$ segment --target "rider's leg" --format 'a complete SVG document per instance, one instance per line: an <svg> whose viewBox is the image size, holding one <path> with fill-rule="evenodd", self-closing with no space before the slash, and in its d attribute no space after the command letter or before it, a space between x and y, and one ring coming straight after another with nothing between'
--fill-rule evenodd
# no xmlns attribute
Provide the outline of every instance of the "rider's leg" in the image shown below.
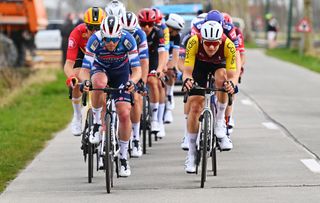
<svg viewBox="0 0 320 203"><path fill-rule="evenodd" d="M165 136L165 132L163 120L164 116L165 108L165 99L166 101L165 89L162 85L160 81L158 84L159 96L159 104L158 119L160 130L158 134L156 135L159 137L163 137Z"/></svg>
<svg viewBox="0 0 320 203"><path fill-rule="evenodd" d="M132 155L134 157L139 157L143 154L142 153L139 141L140 141L140 120L142 109L142 97L140 94L136 93L134 93L134 104L132 108L131 109L130 115L132 124L132 138L133 142Z"/></svg>
<svg viewBox="0 0 320 203"><path fill-rule="evenodd" d="M160 96L158 87L159 79L155 77L148 77L147 83L149 87L150 91L150 108L152 113L151 116L151 131L157 132L161 129L159 129L158 117L159 99Z"/></svg>

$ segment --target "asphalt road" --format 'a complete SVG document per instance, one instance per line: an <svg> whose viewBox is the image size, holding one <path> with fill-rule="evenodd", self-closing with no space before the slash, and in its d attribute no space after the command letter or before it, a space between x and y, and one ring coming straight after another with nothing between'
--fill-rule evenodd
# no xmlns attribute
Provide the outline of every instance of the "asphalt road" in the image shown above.
<svg viewBox="0 0 320 203"><path fill-rule="evenodd" d="M182 97L176 97L176 105L173 124L166 125L167 136L153 145L141 159L130 159L132 174L129 178L123 178L115 179L115 185L111 194L107 194L105 188L104 173L100 171L94 173L93 183L87 184L87 166L83 161L79 137L73 137L68 128L60 132L49 142L47 146L7 188L0 196L0 202L117 202L225 202L235 202L239 203L256 202L320 202L320 167L319 163L320 149L320 138L319 134L320 126L320 93L318 89L320 85L320 75L290 64L265 56L261 50L248 50L247 55L247 61L246 70L240 92L235 102L235 111L236 127L232 137L234 148L231 152L218 153L218 176L214 177L210 172L204 189L200 189L200 175L188 174L184 173L184 162L186 153L180 149L180 144L184 130Z"/></svg>

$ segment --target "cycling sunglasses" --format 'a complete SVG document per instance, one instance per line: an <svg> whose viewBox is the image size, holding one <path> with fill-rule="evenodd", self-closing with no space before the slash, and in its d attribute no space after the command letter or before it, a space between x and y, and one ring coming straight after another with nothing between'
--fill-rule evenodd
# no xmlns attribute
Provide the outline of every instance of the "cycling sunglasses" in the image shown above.
<svg viewBox="0 0 320 203"><path fill-rule="evenodd" d="M148 24L148 27L153 27L154 25L154 23L152 22L139 22L139 25L142 27L146 27Z"/></svg>
<svg viewBox="0 0 320 203"><path fill-rule="evenodd" d="M120 39L121 38L114 37L116 38L112 38L108 37L110 38L104 38L105 42L107 42L108 43L112 41L114 43L118 42Z"/></svg>
<svg viewBox="0 0 320 203"><path fill-rule="evenodd" d="M87 24L86 26L89 31L96 31L100 30L100 25L95 25Z"/></svg>
<svg viewBox="0 0 320 203"><path fill-rule="evenodd" d="M216 47L220 45L220 41L219 40L211 41L203 40L203 43L208 47L212 46Z"/></svg>

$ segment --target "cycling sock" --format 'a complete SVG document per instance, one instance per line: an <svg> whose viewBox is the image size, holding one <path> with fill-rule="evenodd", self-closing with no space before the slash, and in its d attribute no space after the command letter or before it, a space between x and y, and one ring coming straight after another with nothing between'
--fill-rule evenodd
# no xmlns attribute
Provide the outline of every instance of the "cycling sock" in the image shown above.
<svg viewBox="0 0 320 203"><path fill-rule="evenodd" d="M97 124L101 124L101 113L103 108L102 107L98 108L96 108L92 107L93 115L93 123Z"/></svg>
<svg viewBox="0 0 320 203"><path fill-rule="evenodd" d="M159 104L158 117L158 121L161 125L163 122L163 120L165 108L165 103L161 103L162 104Z"/></svg>
<svg viewBox="0 0 320 203"><path fill-rule="evenodd" d="M188 153L189 157L190 155L194 155L196 151L196 144L197 134L195 133L187 133L187 136L189 140L189 148Z"/></svg>
<svg viewBox="0 0 320 203"><path fill-rule="evenodd" d="M188 136L187 126L189 125L187 125L188 121L188 115L187 114L183 114L185 115L185 130L184 135L186 140Z"/></svg>
<svg viewBox="0 0 320 203"><path fill-rule="evenodd" d="M167 87L166 94L172 96L173 96L173 94L174 86L172 85L173 86L169 85L171 86L167 85Z"/></svg>
<svg viewBox="0 0 320 203"><path fill-rule="evenodd" d="M77 98L72 98L72 103L74 112L74 116L76 117L80 117L82 115L81 112L81 99L82 97L81 96Z"/></svg>
<svg viewBox="0 0 320 203"><path fill-rule="evenodd" d="M150 103L150 107L152 111L152 116L151 120L153 121L157 121L158 119L158 111L159 103Z"/></svg>
<svg viewBox="0 0 320 203"><path fill-rule="evenodd" d="M119 140L120 148L119 155L121 156L118 158L122 159L126 159L127 161L128 146L129 141L127 141Z"/></svg>
<svg viewBox="0 0 320 203"><path fill-rule="evenodd" d="M133 140L135 140L139 141L139 136L140 126L140 122L136 123L132 123L133 138Z"/></svg>
<svg viewBox="0 0 320 203"><path fill-rule="evenodd" d="M225 116L225 112L227 105L227 103L220 103L218 100L217 105L217 120L224 120Z"/></svg>

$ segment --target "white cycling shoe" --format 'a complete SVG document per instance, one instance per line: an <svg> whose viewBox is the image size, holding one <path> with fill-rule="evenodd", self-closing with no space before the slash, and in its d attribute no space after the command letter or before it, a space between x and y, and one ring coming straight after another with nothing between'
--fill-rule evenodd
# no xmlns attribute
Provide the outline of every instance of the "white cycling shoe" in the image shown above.
<svg viewBox="0 0 320 203"><path fill-rule="evenodd" d="M100 141L100 129L101 125L99 124L94 124L91 128L90 134L89 137L89 142L93 144L98 144Z"/></svg>
<svg viewBox="0 0 320 203"><path fill-rule="evenodd" d="M74 136L80 136L82 132L82 120L81 116L73 116L73 118L71 124L71 131Z"/></svg>
<svg viewBox="0 0 320 203"><path fill-rule="evenodd" d="M182 150L187 151L189 150L189 142L186 136L184 136L183 141L181 144L181 146Z"/></svg>
<svg viewBox="0 0 320 203"><path fill-rule="evenodd" d="M142 150L140 144L138 140L133 140L132 142L133 146L131 154L131 156L137 158L142 156Z"/></svg>
<svg viewBox="0 0 320 203"><path fill-rule="evenodd" d="M129 164L127 160L125 159L120 159L120 167L119 176L122 177L129 177L131 174L131 172Z"/></svg>
<svg viewBox="0 0 320 203"><path fill-rule="evenodd" d="M165 111L164 120L164 122L168 124L173 122L173 119L172 110L168 109Z"/></svg>
<svg viewBox="0 0 320 203"><path fill-rule="evenodd" d="M159 132L160 130L159 122L157 121L151 121L151 132L156 133L154 132Z"/></svg>
<svg viewBox="0 0 320 203"><path fill-rule="evenodd" d="M159 124L160 129L158 133L157 132L157 137L162 138L166 136L164 124L162 123L163 124Z"/></svg>
<svg viewBox="0 0 320 203"><path fill-rule="evenodd" d="M185 169L186 173L195 173L196 171L195 155L187 155L187 156L185 164Z"/></svg>
<svg viewBox="0 0 320 203"><path fill-rule="evenodd" d="M218 142L219 146L221 151L228 151L232 149L233 147L233 145L231 139L227 136L224 137L219 139Z"/></svg>
<svg viewBox="0 0 320 203"><path fill-rule="evenodd" d="M222 138L226 136L226 127L225 120L219 120L217 121L216 122L214 127L214 131L217 138Z"/></svg>

